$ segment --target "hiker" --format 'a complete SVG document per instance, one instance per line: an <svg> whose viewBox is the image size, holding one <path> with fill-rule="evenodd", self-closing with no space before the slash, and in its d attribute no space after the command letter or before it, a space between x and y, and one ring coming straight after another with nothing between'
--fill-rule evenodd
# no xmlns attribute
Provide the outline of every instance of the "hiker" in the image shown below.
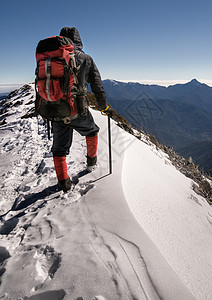
<svg viewBox="0 0 212 300"><path fill-rule="evenodd" d="M52 121L53 145L51 150L53 154L54 165L58 181L58 187L66 193L71 187L72 183L67 171L66 155L68 154L72 143L73 129L74 129L79 133L86 138L87 150L87 171L90 172L94 170L97 165L97 149L99 128L95 123L91 114L86 105L84 103L83 112L80 116L73 120L68 124L66 124L62 121ZM75 49L77 52L77 62L80 66L78 74L78 79L80 87L84 89L84 96L87 92L87 83L90 83L91 88L96 98L98 106L102 111L107 110L107 114L111 109L107 106L105 94L102 84L100 74L93 60L90 56L85 54L82 50L83 46L78 30L73 27L65 27L61 29L60 36L69 38L74 43Z"/></svg>

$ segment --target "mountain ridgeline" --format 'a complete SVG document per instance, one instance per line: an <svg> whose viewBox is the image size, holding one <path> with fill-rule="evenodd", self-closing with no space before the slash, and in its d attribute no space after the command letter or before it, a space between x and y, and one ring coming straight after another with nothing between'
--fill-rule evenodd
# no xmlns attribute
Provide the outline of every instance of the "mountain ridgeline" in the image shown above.
<svg viewBox="0 0 212 300"><path fill-rule="evenodd" d="M202 169L212 174L212 88L194 79L186 84L178 84L167 87L155 85L147 85L131 82L127 83L110 80L104 80L103 85L107 96L107 100L116 111L123 116L135 127L143 130L156 136L159 142L165 145L170 146L181 155L187 158L191 155L194 162Z"/></svg>

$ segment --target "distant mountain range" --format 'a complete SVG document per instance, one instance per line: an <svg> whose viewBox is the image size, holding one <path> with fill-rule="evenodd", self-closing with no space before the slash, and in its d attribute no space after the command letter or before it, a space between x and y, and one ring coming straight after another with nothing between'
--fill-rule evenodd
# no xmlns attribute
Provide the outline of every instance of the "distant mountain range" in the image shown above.
<svg viewBox="0 0 212 300"><path fill-rule="evenodd" d="M192 156L195 163L208 172L212 172L212 88L194 79L186 84L179 84L167 87L155 85L146 85L132 82L126 83L113 80L104 80L103 84L107 97L109 103L134 126L155 135L159 142L171 147L185 157Z"/></svg>

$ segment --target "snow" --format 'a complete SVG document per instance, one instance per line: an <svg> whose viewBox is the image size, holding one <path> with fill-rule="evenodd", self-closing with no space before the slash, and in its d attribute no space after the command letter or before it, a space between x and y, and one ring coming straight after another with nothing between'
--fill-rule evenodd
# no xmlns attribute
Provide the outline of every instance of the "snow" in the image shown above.
<svg viewBox="0 0 212 300"><path fill-rule="evenodd" d="M192 181L185 177L170 164L167 164L167 159L165 155L153 152L150 146L136 141L133 146L126 149L123 167L122 179L125 196L128 201L130 209L143 229L154 242L175 272L189 288L197 299L210 299L212 294L210 276L212 264L211 253L212 245L211 208L203 198L199 196L191 189Z"/></svg>
<svg viewBox="0 0 212 300"><path fill-rule="evenodd" d="M0 275L1 279L0 292L0 299L57 299L83 300L154 299L180 300L189 299L208 300L212 298L212 289L211 285L212 265L211 251L212 247L212 209L206 201L192 190L192 181L176 170L169 160L168 156L149 142L143 134L141 141L124 131L111 120L112 130L112 142L113 174L109 176L108 161L107 119L98 112L91 110L96 122L100 127L98 155L98 168L91 174L82 173L86 166L86 146L85 139L75 132L71 152L67 160L69 173L74 181L78 182L74 190L65 194L57 189L52 157L50 151L52 142L47 140L47 134L40 118L38 124L36 118L20 119L31 107L30 101L34 95L34 87L31 83L30 89L21 88L9 101L13 103L19 100L24 100L22 104L11 107L6 117L7 124L0 126L1 135L0 140L0 174L1 178L0 201Z"/></svg>

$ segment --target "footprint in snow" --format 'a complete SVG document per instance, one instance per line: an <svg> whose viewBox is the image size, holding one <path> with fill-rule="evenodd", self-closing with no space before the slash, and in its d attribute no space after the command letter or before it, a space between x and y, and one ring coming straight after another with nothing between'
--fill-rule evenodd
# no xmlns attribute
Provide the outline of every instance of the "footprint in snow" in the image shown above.
<svg viewBox="0 0 212 300"><path fill-rule="evenodd" d="M93 188L94 188L94 183L93 185L92 181L88 181L84 183L80 183L78 184L79 188L78 190L81 196L85 195L86 194Z"/></svg>
<svg viewBox="0 0 212 300"><path fill-rule="evenodd" d="M34 256L35 262L36 260L35 266L37 274L38 275L34 278L42 284L48 279L53 279L54 275L60 266L61 260L61 253L56 252L53 248L47 245L45 248L40 248L42 249L37 250ZM33 289L38 290L38 286Z"/></svg>
<svg viewBox="0 0 212 300"><path fill-rule="evenodd" d="M10 254L6 248L1 246L0 247L0 278L1 280L1 276L5 273L6 269L5 266L5 262L9 257L10 259ZM0 283L1 285L1 281L0 279Z"/></svg>

